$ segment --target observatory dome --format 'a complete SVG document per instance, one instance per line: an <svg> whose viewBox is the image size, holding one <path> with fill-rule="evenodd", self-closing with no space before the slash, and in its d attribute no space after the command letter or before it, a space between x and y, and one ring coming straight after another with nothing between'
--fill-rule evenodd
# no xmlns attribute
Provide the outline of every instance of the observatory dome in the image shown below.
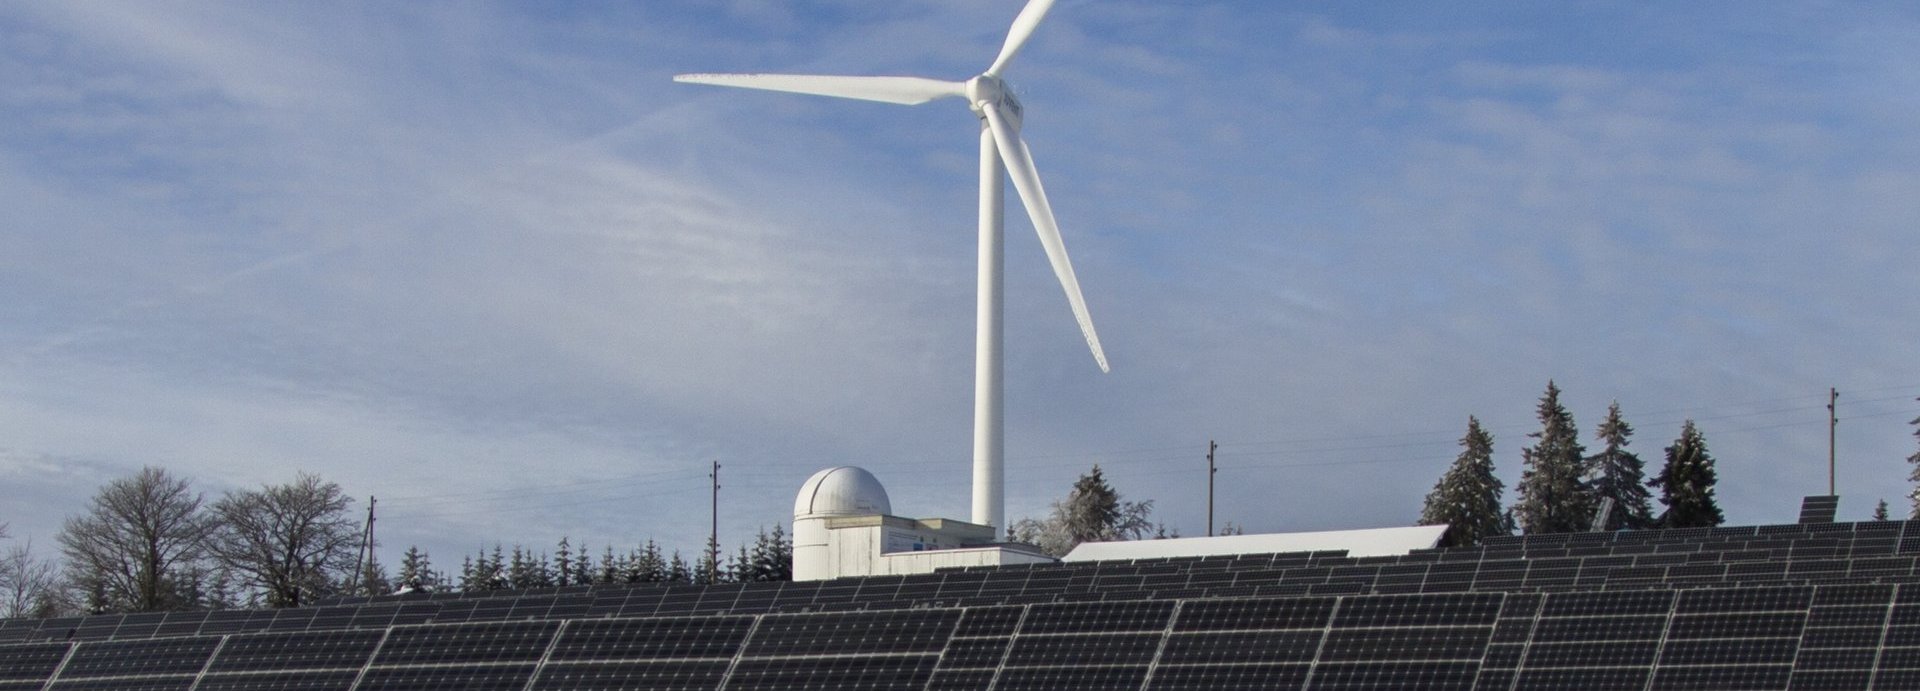
<svg viewBox="0 0 1920 691"><path fill-rule="evenodd" d="M840 466L819 471L810 477L803 485L796 499L794 510L794 518L887 514L891 513L890 501L884 488L872 474L861 468L850 466Z"/></svg>

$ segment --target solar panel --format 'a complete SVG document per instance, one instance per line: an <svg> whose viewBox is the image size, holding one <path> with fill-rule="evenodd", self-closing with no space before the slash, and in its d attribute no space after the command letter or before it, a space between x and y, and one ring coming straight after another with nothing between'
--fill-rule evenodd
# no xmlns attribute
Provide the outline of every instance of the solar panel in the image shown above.
<svg viewBox="0 0 1920 691"><path fill-rule="evenodd" d="M537 661L543 656L560 624L552 621L536 622L496 622L453 625L433 625L393 628L372 661L373 665L443 664L463 663Z"/></svg>
<svg viewBox="0 0 1920 691"><path fill-rule="evenodd" d="M642 689L670 691L718 688L729 666L729 661L649 661L573 663L548 663L541 668L533 684L535 691L611 691L627 689Z"/></svg>
<svg viewBox="0 0 1920 691"><path fill-rule="evenodd" d="M49 677L67 655L70 645L65 643L30 643L26 644L0 646L0 681L31 680L43 680Z"/></svg>
<svg viewBox="0 0 1920 691"><path fill-rule="evenodd" d="M642 619L585 620L571 622L554 645L548 657L549 661L630 660L717 658L730 659L738 652L753 622L749 616Z"/></svg>
<svg viewBox="0 0 1920 691"><path fill-rule="evenodd" d="M532 664L511 664L507 665L472 666L399 667L379 667L369 668L356 687L357 691L444 691L452 689L467 691L522 691L531 678L536 666Z"/></svg>
<svg viewBox="0 0 1920 691"><path fill-rule="evenodd" d="M1803 498L1798 523L1803 524L1829 524L1834 521L1839 500L1839 496L1829 495L1811 495Z"/></svg>
<svg viewBox="0 0 1920 691"><path fill-rule="evenodd" d="M383 630L338 630L290 633L265 633L231 636L207 668L211 672L270 671L281 670L345 668L358 669L366 664L383 638L388 634Z"/></svg>
<svg viewBox="0 0 1920 691"><path fill-rule="evenodd" d="M898 656L842 656L838 657L742 659L728 675L725 685L728 690L741 691L764 689L771 691L786 691L794 689L898 689L923 687L931 677L936 657L928 655L902 655Z"/></svg>
<svg viewBox="0 0 1920 691"><path fill-rule="evenodd" d="M361 673L356 669L343 671L320 671L308 670L292 672L283 671L277 672L217 674L205 675L194 687L194 691L349 691Z"/></svg>
<svg viewBox="0 0 1920 691"><path fill-rule="evenodd" d="M87 642L78 645L61 671L61 679L108 676L178 674L196 674L205 666L221 639L211 637L188 637L134 641Z"/></svg>

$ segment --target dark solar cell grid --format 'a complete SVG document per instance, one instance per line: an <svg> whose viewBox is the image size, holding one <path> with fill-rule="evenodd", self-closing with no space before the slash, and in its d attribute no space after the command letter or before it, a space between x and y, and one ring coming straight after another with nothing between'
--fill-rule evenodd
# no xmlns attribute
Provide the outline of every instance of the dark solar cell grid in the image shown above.
<svg viewBox="0 0 1920 691"><path fill-rule="evenodd" d="M1616 668L1568 669L1523 669L1518 672L1514 687L1518 691L1642 691L1646 687L1650 670L1644 667L1636 668L1621 667Z"/></svg>
<svg viewBox="0 0 1920 691"><path fill-rule="evenodd" d="M208 670L221 672L363 667L386 632L381 630L340 630L291 633L267 633L232 636L219 651Z"/></svg>
<svg viewBox="0 0 1920 691"><path fill-rule="evenodd" d="M1478 660L1482 658L1492 629L1483 627L1415 627L1410 628L1356 629L1335 629L1330 631L1319 655L1321 661L1359 661L1389 659L1410 660Z"/></svg>
<svg viewBox="0 0 1920 691"><path fill-rule="evenodd" d="M1693 667L1661 667L1655 670L1650 688L1657 690L1736 689L1783 689L1787 687L1791 674L1791 667L1786 665L1766 666L1747 666Z"/></svg>
<svg viewBox="0 0 1920 691"><path fill-rule="evenodd" d="M1873 648L1808 649L1803 647L1793 662L1796 671L1803 670L1871 670L1879 653Z"/></svg>
<svg viewBox="0 0 1920 691"><path fill-rule="evenodd" d="M1654 663L1659 650L1659 641L1655 640L1640 641L1587 642L1575 643L1535 643L1526 647L1523 668L1551 668L1605 666L1636 666L1645 667Z"/></svg>
<svg viewBox="0 0 1920 691"><path fill-rule="evenodd" d="M69 644L63 643L32 643L26 644L0 646L0 680L46 679L66 656Z"/></svg>
<svg viewBox="0 0 1920 691"><path fill-rule="evenodd" d="M1703 615L1676 615L1669 624L1667 638L1671 640L1712 638L1797 637L1801 635L1806 613L1748 613L1744 614Z"/></svg>
<svg viewBox="0 0 1920 691"><path fill-rule="evenodd" d="M193 637L116 642L90 642L81 644L74 652L61 673L62 678L123 675L198 673L221 640L213 637Z"/></svg>
<svg viewBox="0 0 1920 691"><path fill-rule="evenodd" d="M1403 690L1430 689L1472 689L1478 669L1477 663L1457 662L1359 662L1316 665L1310 678L1310 687L1317 690L1346 689L1390 689Z"/></svg>
<svg viewBox="0 0 1920 691"><path fill-rule="evenodd" d="M728 661L694 661L666 662L652 661L648 662L550 663L541 668L533 686L536 691L617 691L629 689L642 689L666 691L686 691L717 688L729 665Z"/></svg>
<svg viewBox="0 0 1920 691"><path fill-rule="evenodd" d="M531 664L425 667L370 667L355 690L364 691L522 691L536 668Z"/></svg>
<svg viewBox="0 0 1920 691"><path fill-rule="evenodd" d="M1016 639L1005 663L1007 667L1057 666L1064 665L1144 665L1150 663L1160 643L1161 634L1087 634L1076 635L1022 636Z"/></svg>
<svg viewBox="0 0 1920 691"><path fill-rule="evenodd" d="M208 674L194 687L195 691L348 691L359 676L359 670L322 672L314 671L290 672L274 672L250 674Z"/></svg>
<svg viewBox="0 0 1920 691"><path fill-rule="evenodd" d="M1874 674L1868 671L1796 671L1792 675L1789 688L1798 691L1857 691L1861 689L1868 689ZM1920 679L1915 679L1906 685L1882 686L1878 688L1914 688L1913 683L1920 683ZM1879 677L1884 680L1890 679L1890 675L1882 673Z"/></svg>
<svg viewBox="0 0 1920 691"><path fill-rule="evenodd" d="M764 689L771 691L788 691L794 689L832 689L867 690L922 688L933 672L935 657L928 655L906 655L902 656L863 656L801 659L797 658L742 659L728 678L727 689L737 691Z"/></svg>
<svg viewBox="0 0 1920 691"><path fill-rule="evenodd" d="M957 668L991 668L999 666L1005 656L1010 639L1002 636L992 638L954 638L949 641L943 653L939 664L942 669Z"/></svg>
<svg viewBox="0 0 1920 691"><path fill-rule="evenodd" d="M1127 667L1067 667L1004 669L994 687L995 691L1101 691L1140 688L1148 671L1146 666Z"/></svg>
<svg viewBox="0 0 1920 691"><path fill-rule="evenodd" d="M989 691L995 675L994 670L951 670L941 669L934 672L925 691Z"/></svg>
<svg viewBox="0 0 1920 691"><path fill-rule="evenodd" d="M1719 665L1792 664L1798 651L1799 641L1796 637L1768 639L1697 640L1668 641L1663 650L1659 662L1662 667L1673 665Z"/></svg>
<svg viewBox="0 0 1920 691"><path fill-rule="evenodd" d="M1540 614L1544 617L1557 617L1595 615L1655 614L1665 616L1673 607L1674 594L1669 591L1639 591L1635 592L1595 593L1569 593L1556 595L1549 599Z"/></svg>
<svg viewBox="0 0 1920 691"><path fill-rule="evenodd" d="M965 636L997 636L1012 635L1025 608L1014 606L1005 607L978 607L966 609L953 635L958 637Z"/></svg>
<svg viewBox="0 0 1920 691"><path fill-rule="evenodd" d="M549 660L566 661L630 659L730 658L737 653L752 623L752 618L741 616L686 618L593 620L578 620L571 623L552 650Z"/></svg>
<svg viewBox="0 0 1920 691"><path fill-rule="evenodd" d="M1300 688L1305 682L1310 666L1302 664L1266 664L1205 667L1181 667L1162 664L1156 668L1147 688L1151 690L1170 691L1267 691L1273 689Z"/></svg>
<svg viewBox="0 0 1920 691"><path fill-rule="evenodd" d="M1491 626L1499 612L1502 596L1497 594L1443 594L1350 598L1342 602L1333 619L1334 628L1449 625L1456 626Z"/></svg>
<svg viewBox="0 0 1920 691"><path fill-rule="evenodd" d="M1709 589L1691 590L1683 592L1675 611L1680 614L1703 613L1778 611L1806 610L1811 604L1813 587L1779 587L1775 588Z"/></svg>
<svg viewBox="0 0 1920 691"><path fill-rule="evenodd" d="M1598 617L1542 618L1534 625L1532 639L1535 643L1548 642L1583 642L1613 640L1656 640L1660 638L1668 623L1666 615L1637 615L1636 616Z"/></svg>
<svg viewBox="0 0 1920 691"><path fill-rule="evenodd" d="M560 622L546 621L542 622L501 622L393 628L371 664L378 665L433 664L491 662L536 661L542 657Z"/></svg>
<svg viewBox="0 0 1920 691"><path fill-rule="evenodd" d="M1802 636L1802 646L1806 648L1833 648L1874 647L1879 646L1883 636L1883 628L1876 626L1870 627L1836 627L1806 628ZM1888 644L1893 646L1898 644L1889 637Z"/></svg>
<svg viewBox="0 0 1920 691"><path fill-rule="evenodd" d="M1885 604L1877 606L1814 607L1808 615L1807 626L1812 627L1845 626L1876 626L1885 622L1889 611Z"/></svg>
<svg viewBox="0 0 1920 691"><path fill-rule="evenodd" d="M193 685L195 677L191 675L160 678L112 679L78 680L70 681L63 679L50 685L51 691L187 691Z"/></svg>
<svg viewBox="0 0 1920 691"><path fill-rule="evenodd" d="M750 656L799 655L838 653L938 653L945 645L959 618L959 610L944 609L940 610L911 610L801 615L765 615L743 653Z"/></svg>
<svg viewBox="0 0 1920 691"><path fill-rule="evenodd" d="M1113 632L1130 631L1160 631L1165 629L1174 605L1168 601L1134 601L1128 602L1073 604L1047 604L1031 605L1020 630L1021 634Z"/></svg>
<svg viewBox="0 0 1920 691"><path fill-rule="evenodd" d="M1160 664L1189 664L1259 662L1312 662L1324 636L1324 630L1296 630L1292 631L1246 631L1215 633L1177 633L1168 638L1160 657Z"/></svg>

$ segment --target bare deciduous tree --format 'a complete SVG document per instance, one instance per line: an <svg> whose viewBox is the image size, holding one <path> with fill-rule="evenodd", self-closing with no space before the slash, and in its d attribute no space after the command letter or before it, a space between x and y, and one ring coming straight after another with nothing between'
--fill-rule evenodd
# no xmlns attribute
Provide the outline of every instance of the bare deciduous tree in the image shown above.
<svg viewBox="0 0 1920 691"><path fill-rule="evenodd" d="M353 500L336 484L302 472L290 483L228 493L212 506L220 526L209 543L214 557L273 607L294 607L311 603L344 584L351 584L361 529L347 511Z"/></svg>
<svg viewBox="0 0 1920 691"><path fill-rule="evenodd" d="M68 575L78 590L87 594L89 609L145 612L187 608L197 605L181 585L182 576L196 570L203 558L205 541L215 523L201 510L202 496L192 490L190 480L174 477L164 469L148 466L133 476L109 482L95 495L86 513L67 518L58 539L67 563Z"/></svg>
<svg viewBox="0 0 1920 691"><path fill-rule="evenodd" d="M57 562L35 558L30 541L8 545L4 552L0 552L0 619L13 618L41 618L57 616L67 613ZM6 524L0 524L0 540L9 537Z"/></svg>

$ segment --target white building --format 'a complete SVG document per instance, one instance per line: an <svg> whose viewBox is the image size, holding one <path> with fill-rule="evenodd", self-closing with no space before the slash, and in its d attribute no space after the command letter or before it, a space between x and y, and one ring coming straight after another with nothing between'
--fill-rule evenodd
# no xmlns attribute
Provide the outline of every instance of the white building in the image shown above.
<svg viewBox="0 0 1920 691"><path fill-rule="evenodd" d="M793 579L800 581L871 575L929 573L938 568L1051 562L1056 561L1032 546L997 542L995 528L942 518L916 519L891 515L891 506L885 489L872 474L858 467L844 466L818 471L804 483L795 501L793 533Z"/></svg>

